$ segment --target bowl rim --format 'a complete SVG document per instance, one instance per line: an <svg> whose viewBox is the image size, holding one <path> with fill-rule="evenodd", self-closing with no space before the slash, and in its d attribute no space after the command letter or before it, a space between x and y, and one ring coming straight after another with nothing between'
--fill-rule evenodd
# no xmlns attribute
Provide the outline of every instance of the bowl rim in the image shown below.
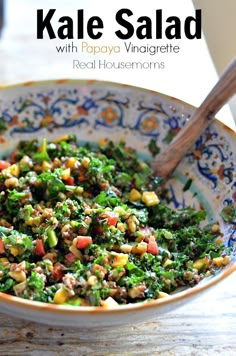
<svg viewBox="0 0 236 356"><path fill-rule="evenodd" d="M174 96L171 96L152 89L144 88L143 87L114 81L107 81L99 79L88 79L62 78L57 79L47 79L27 81L18 82L14 84L0 84L0 92L2 91L20 88L27 87L32 87L53 85L74 84L86 85L88 86L96 84L102 86L112 85L118 88L124 88L136 90L152 94L156 94L162 97L167 100L170 99L175 101L179 104L182 104L188 108L192 110L196 109L196 106L188 103L185 101ZM236 130L235 130L224 123L216 117L215 118L218 124L219 124L232 134L236 134Z"/></svg>
<svg viewBox="0 0 236 356"><path fill-rule="evenodd" d="M82 314L87 314L89 315L94 314L98 315L103 314L123 313L127 311L133 311L137 312L146 309L150 309L170 305L174 303L187 300L191 297L199 295L200 292L203 292L216 285L234 272L236 272L236 261L234 263L210 280L178 293L170 295L164 298L155 299L138 303L131 303L124 305L119 305L115 307L109 308L98 306L95 307L91 306L80 306L60 305L41 302L25 299L0 292L0 305L3 301L10 307L14 306L17 307L24 307L28 310L37 311L48 311L53 314L66 315L74 316Z"/></svg>
<svg viewBox="0 0 236 356"><path fill-rule="evenodd" d="M90 315L95 313L97 315L104 314L123 313L127 311L133 311L137 312L142 310L147 309L170 305L173 303L189 299L192 296L199 295L199 293L207 290L216 285L234 272L236 272L236 261L233 262L220 273L211 279L180 292L170 295L166 297L138 303L131 303L124 305L120 305L111 308L107 308L99 306L95 307L91 306L79 306L59 305L35 301L29 299L25 299L1 292L0 293L0 304L3 302L9 306L22 307L36 311L49 311L54 314L59 314L63 316L68 315L72 316L73 315L86 314ZM178 98L164 94L154 90L117 82L92 79L72 79L67 78L63 79L56 79L40 80L21 82L14 84L0 85L0 92L2 91L26 87L36 87L54 85L76 85L76 84L88 86L92 85L107 86L113 86L119 88L125 88L133 90L136 90L160 96L167 100L173 100L189 109L194 110L196 107ZM228 131L232 135L236 137L236 132L217 118L214 119L223 129Z"/></svg>

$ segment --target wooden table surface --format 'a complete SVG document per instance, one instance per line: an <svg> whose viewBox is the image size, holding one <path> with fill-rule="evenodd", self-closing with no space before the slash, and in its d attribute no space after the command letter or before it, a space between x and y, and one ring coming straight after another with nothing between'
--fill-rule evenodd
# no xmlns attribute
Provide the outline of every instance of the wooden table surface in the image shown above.
<svg viewBox="0 0 236 356"><path fill-rule="evenodd" d="M73 328L53 327L25 321L0 314L0 355L4 356L11 355L33 355L37 356L46 355L68 355L119 356L142 355L189 355L193 356L216 355L236 356L236 272L224 281L194 301L170 313L148 322L111 329L97 329L90 330L83 328Z"/></svg>

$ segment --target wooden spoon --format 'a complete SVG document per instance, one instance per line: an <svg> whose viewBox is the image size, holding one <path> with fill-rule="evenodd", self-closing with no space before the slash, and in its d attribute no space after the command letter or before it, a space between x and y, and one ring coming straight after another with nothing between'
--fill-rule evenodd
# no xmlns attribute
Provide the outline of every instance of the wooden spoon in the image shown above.
<svg viewBox="0 0 236 356"><path fill-rule="evenodd" d="M222 107L236 92L236 57L229 65L223 73L216 84L202 103L193 113L188 123L182 128L180 132L166 150L162 153L158 155L152 163L152 167L154 171L154 176L163 177L165 181L173 172L181 160L192 147L198 137L210 124L213 120L215 115Z"/></svg>

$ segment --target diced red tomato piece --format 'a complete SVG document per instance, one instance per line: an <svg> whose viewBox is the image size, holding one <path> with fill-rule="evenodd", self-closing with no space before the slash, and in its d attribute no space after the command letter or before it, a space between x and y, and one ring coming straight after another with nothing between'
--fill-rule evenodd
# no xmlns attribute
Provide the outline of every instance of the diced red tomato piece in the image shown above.
<svg viewBox="0 0 236 356"><path fill-rule="evenodd" d="M11 164L13 164L17 162L16 152L14 151L13 151L10 156L10 160Z"/></svg>
<svg viewBox="0 0 236 356"><path fill-rule="evenodd" d="M90 244L92 244L93 240L92 242L92 237L90 236L78 236L77 239L77 248L80 249L84 249Z"/></svg>
<svg viewBox="0 0 236 356"><path fill-rule="evenodd" d="M154 255L158 255L159 250L158 247L157 243L154 237L152 235L149 239L147 248L147 252L148 252Z"/></svg>
<svg viewBox="0 0 236 356"><path fill-rule="evenodd" d="M0 170L2 170L10 166L11 165L8 161L2 160L0 160Z"/></svg>
<svg viewBox="0 0 236 356"><path fill-rule="evenodd" d="M74 178L75 177L71 176L69 178L64 181L67 185L74 185Z"/></svg>
<svg viewBox="0 0 236 356"><path fill-rule="evenodd" d="M65 266L59 262L56 262L53 267L52 271L51 272L52 277L56 280L60 280L63 277L64 273L63 271L65 270Z"/></svg>
<svg viewBox="0 0 236 356"><path fill-rule="evenodd" d="M71 264L76 260L76 256L74 254L70 252L71 253L66 254L65 256L65 260L67 264Z"/></svg>
<svg viewBox="0 0 236 356"><path fill-rule="evenodd" d="M89 179L86 177L87 169L85 167L81 166L80 165L79 172L78 181L81 182L86 181Z"/></svg>
<svg viewBox="0 0 236 356"><path fill-rule="evenodd" d="M3 254L5 252L4 243L1 237L0 240L0 254Z"/></svg>
<svg viewBox="0 0 236 356"><path fill-rule="evenodd" d="M46 254L44 246L43 241L42 239L36 239L36 245L34 251L35 255L40 256L44 256Z"/></svg>
<svg viewBox="0 0 236 356"><path fill-rule="evenodd" d="M107 221L107 225L110 226L115 226L118 220L119 216L117 213L113 212L105 212L107 213L102 213L101 216L102 219L106 219Z"/></svg>
<svg viewBox="0 0 236 356"><path fill-rule="evenodd" d="M107 190L109 185L109 184L105 182L106 183L102 183L100 186L100 189L103 190Z"/></svg>

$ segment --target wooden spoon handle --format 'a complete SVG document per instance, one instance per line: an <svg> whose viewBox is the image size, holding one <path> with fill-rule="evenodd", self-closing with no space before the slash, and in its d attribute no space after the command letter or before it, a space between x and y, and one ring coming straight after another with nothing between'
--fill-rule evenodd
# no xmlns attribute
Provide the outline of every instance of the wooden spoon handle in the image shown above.
<svg viewBox="0 0 236 356"><path fill-rule="evenodd" d="M200 106L193 113L188 123L182 128L180 132L169 146L164 152L157 156L152 165L154 171L154 175L167 178L174 170L182 159L193 145L198 137L208 126L214 118L215 115L222 107L236 92L236 57L223 73L217 83Z"/></svg>

